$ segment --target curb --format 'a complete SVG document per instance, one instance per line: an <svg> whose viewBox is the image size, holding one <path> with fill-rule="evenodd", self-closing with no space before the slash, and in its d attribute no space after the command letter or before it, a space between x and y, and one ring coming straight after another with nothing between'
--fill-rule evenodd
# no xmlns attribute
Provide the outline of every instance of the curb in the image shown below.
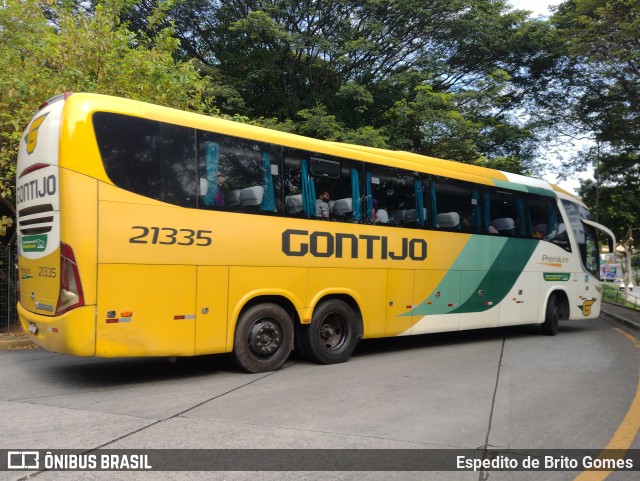
<svg viewBox="0 0 640 481"><path fill-rule="evenodd" d="M607 316L628 326L637 330L640 330L640 324L637 322L620 315L613 313L601 308L601 313Z"/></svg>
<svg viewBox="0 0 640 481"><path fill-rule="evenodd" d="M34 344L30 340L26 339L16 339L14 340L4 340L0 341L0 350L5 350L28 346Z"/></svg>

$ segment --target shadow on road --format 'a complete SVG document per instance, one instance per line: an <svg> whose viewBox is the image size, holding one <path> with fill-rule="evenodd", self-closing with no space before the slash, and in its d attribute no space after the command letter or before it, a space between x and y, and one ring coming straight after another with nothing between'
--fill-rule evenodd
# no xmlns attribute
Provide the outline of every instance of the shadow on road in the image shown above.
<svg viewBox="0 0 640 481"><path fill-rule="evenodd" d="M170 358L125 358L115 359L93 358L74 358L73 362L64 365L54 364L49 365L42 369L39 374L49 379L54 379L61 384L88 387L102 387L156 382L177 379L195 378L216 375L226 375L239 373L227 355L208 355L203 356L178 358L174 360Z"/></svg>
<svg viewBox="0 0 640 481"><path fill-rule="evenodd" d="M500 328L481 329L433 334L427 334L380 339L362 340L353 356L366 356L386 352L435 347L445 347L449 345L458 345L483 341L492 341L504 339L513 339L542 336L539 325L525 325ZM592 326L578 325L570 322L560 324L558 335L565 335L577 332L592 330Z"/></svg>
<svg viewBox="0 0 640 481"><path fill-rule="evenodd" d="M218 376L236 376L241 374L227 354L171 358L162 357L152 358L122 358L116 359L94 358L75 358L67 356L57 356L53 359L64 360L64 364L53 362L46 364L39 364L38 368L32 368L32 374L68 387L107 387L157 382L166 380ZM360 343L352 356L359 358L403 351L462 345L486 341L496 341L541 336L538 326L518 326L513 327L486 329L390 338L365 340ZM559 335L566 335L596 328L589 325L578 325L571 323L561 323ZM308 362L294 351L287 362L302 363ZM247 376L263 376L264 374L253 375L243 374Z"/></svg>

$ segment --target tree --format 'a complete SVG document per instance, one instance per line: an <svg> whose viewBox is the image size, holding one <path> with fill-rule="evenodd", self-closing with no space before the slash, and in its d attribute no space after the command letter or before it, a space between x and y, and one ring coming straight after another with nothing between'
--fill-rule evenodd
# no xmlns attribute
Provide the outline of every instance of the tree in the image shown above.
<svg viewBox="0 0 640 481"><path fill-rule="evenodd" d="M552 20L567 47L563 69L565 84L564 99L557 104L564 110L561 115L555 112L558 122L591 133L595 147L584 149L574 161L574 168L581 168L589 164L596 169L596 181L584 183L580 192L593 210L597 212L599 221L610 227L619 239L633 239L628 233L640 227L640 184L637 180L640 168L640 42L637 37L640 26L640 4L632 0L568 0L560 5ZM635 241L624 243L631 250L638 246Z"/></svg>
<svg viewBox="0 0 640 481"><path fill-rule="evenodd" d="M575 78L574 85L578 87L575 99L575 114L580 121L594 128L597 139L610 144L620 152L636 151L640 145L640 43L637 36L640 26L640 4L632 0L569 0L560 5L554 19L568 44Z"/></svg>
<svg viewBox="0 0 640 481"><path fill-rule="evenodd" d="M615 160L611 161L604 156L600 157L603 167L600 175L608 180L604 185L600 185L595 181L590 180L583 183L580 189L579 193L587 205L591 206L592 211L598 211L598 221L609 227L616 234L617 243L624 253L623 258L624 271L627 276L631 276L631 260L637 250L639 244L640 226L638 219L640 208L640 166L637 162L629 171L612 172L608 169L611 165L617 166L621 163L617 155ZM629 277L626 277L625 284L629 283Z"/></svg>
<svg viewBox="0 0 640 481"><path fill-rule="evenodd" d="M98 4L90 12L72 3L54 4L47 7L46 15L37 0L8 0L5 8L0 8L0 138L0 197L4 216L1 221L0 233L13 225L16 156L22 132L40 103L56 94L67 91L95 92L151 101L157 104L203 112L215 112L208 79L200 75L196 61L177 61L173 58L179 46L170 26L163 26L164 11L161 7L150 12L147 23L154 35L130 30L127 24L120 21L120 14L129 3L122 0L107 0Z"/></svg>
<svg viewBox="0 0 640 481"><path fill-rule="evenodd" d="M470 162L490 163L496 160L524 174L537 170L534 160L536 133L517 118L518 110L543 83L538 81L552 64L541 54L548 29L544 22L527 20L525 12L510 10L505 0L363 0L321 0L313 2L297 0L184 0L168 12L185 55L199 59L229 87L219 98L221 110L230 115L239 113L248 117L269 119L270 124L307 134L310 116L323 123L322 129L310 133L328 139L348 139ZM128 16L138 28L147 29L146 14L156 3L152 0L138 2Z"/></svg>

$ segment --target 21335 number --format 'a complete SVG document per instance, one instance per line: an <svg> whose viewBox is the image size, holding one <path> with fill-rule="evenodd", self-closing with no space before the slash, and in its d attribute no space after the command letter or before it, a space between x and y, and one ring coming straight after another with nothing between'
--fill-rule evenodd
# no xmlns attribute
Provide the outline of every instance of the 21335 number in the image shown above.
<svg viewBox="0 0 640 481"><path fill-rule="evenodd" d="M178 229L170 227L158 227L132 226L132 230L141 232L137 235L130 237L129 242L135 244L154 244L163 245L200 246L204 247L212 245L213 241L212 235L214 231L206 230Z"/></svg>

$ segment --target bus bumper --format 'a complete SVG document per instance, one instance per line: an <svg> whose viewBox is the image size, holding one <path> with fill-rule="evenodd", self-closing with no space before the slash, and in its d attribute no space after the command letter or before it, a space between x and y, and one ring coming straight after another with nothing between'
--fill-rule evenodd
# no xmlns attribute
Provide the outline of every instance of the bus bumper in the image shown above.
<svg viewBox="0 0 640 481"><path fill-rule="evenodd" d="M52 352L68 354L79 356L94 356L96 343L95 318L95 306L91 305L74 309L58 317L44 316L25 310L19 302L17 308L18 315L21 326L32 342Z"/></svg>

